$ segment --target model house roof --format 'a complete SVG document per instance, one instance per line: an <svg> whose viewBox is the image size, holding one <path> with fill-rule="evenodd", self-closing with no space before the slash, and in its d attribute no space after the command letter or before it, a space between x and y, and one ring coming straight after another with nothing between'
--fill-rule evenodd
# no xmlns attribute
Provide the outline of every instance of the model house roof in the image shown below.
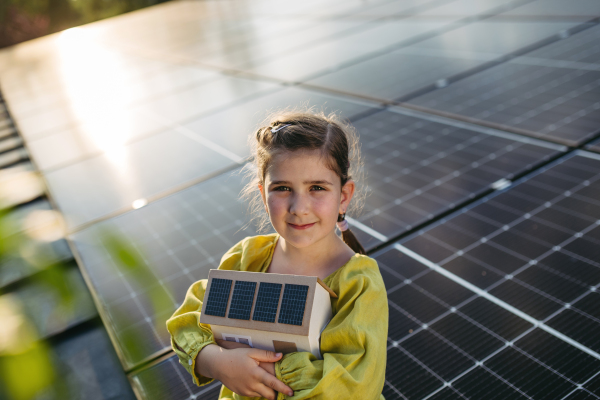
<svg viewBox="0 0 600 400"><path fill-rule="evenodd" d="M310 323L310 314L312 309L315 291L319 288L328 292L331 297L338 296L317 277L279 274L216 270L210 270L201 319L202 323L295 334L307 334Z"/></svg>

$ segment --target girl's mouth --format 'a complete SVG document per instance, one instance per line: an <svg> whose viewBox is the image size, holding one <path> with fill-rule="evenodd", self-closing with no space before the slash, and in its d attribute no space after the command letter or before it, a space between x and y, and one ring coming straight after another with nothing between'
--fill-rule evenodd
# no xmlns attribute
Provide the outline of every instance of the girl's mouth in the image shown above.
<svg viewBox="0 0 600 400"><path fill-rule="evenodd" d="M294 229L301 230L307 229L316 224L314 223L313 223L302 225L298 225L290 223L287 224Z"/></svg>

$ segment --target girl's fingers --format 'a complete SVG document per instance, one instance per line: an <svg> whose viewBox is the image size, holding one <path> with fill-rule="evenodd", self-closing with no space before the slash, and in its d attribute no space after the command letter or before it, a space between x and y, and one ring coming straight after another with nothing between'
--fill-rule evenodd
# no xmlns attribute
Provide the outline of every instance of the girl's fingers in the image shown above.
<svg viewBox="0 0 600 400"><path fill-rule="evenodd" d="M256 394L257 393L259 397L263 397L270 400L275 400L276 398L275 392L267 387L263 385L261 385L261 387L256 390Z"/></svg>
<svg viewBox="0 0 600 400"><path fill-rule="evenodd" d="M250 357L257 361L268 362L275 362L279 360L282 356L282 353L275 353L271 351L258 349L253 349L249 354Z"/></svg>
<svg viewBox="0 0 600 400"><path fill-rule="evenodd" d="M288 396L293 396L293 392L291 388L286 385L274 376L270 374L265 372L263 376L263 382L266 387L271 389L269 390L280 392L285 394Z"/></svg>

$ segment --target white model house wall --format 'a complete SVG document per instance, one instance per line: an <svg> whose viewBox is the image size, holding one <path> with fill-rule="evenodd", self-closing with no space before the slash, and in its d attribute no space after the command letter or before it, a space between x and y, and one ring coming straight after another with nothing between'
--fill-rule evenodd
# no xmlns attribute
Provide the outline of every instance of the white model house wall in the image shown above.
<svg viewBox="0 0 600 400"><path fill-rule="evenodd" d="M322 331L326 326L332 317L332 312L330 296L329 292L320 285L316 285L314 300L312 304L312 310L305 310L305 312L311 311L311 315L308 338L310 343L310 352L314 354L318 359L322 359L320 351L320 335Z"/></svg>
<svg viewBox="0 0 600 400"><path fill-rule="evenodd" d="M217 339L224 340L224 336L232 336L251 337L252 347L271 351L275 351L273 340L292 343L296 345L297 351L305 351L313 353L316 357L320 358L320 354L318 344L315 350L312 346L308 336L304 336L277 332L268 332L236 327L215 325L211 325L214 337Z"/></svg>

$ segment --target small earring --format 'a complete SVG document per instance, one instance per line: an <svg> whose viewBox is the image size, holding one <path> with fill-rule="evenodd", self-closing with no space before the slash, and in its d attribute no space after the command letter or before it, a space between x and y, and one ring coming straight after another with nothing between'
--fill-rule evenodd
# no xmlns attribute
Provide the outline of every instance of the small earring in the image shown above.
<svg viewBox="0 0 600 400"><path fill-rule="evenodd" d="M338 214L337 222L337 226L340 231L343 232L349 229L348 223L345 219L346 212L345 214L345 212L343 213Z"/></svg>

